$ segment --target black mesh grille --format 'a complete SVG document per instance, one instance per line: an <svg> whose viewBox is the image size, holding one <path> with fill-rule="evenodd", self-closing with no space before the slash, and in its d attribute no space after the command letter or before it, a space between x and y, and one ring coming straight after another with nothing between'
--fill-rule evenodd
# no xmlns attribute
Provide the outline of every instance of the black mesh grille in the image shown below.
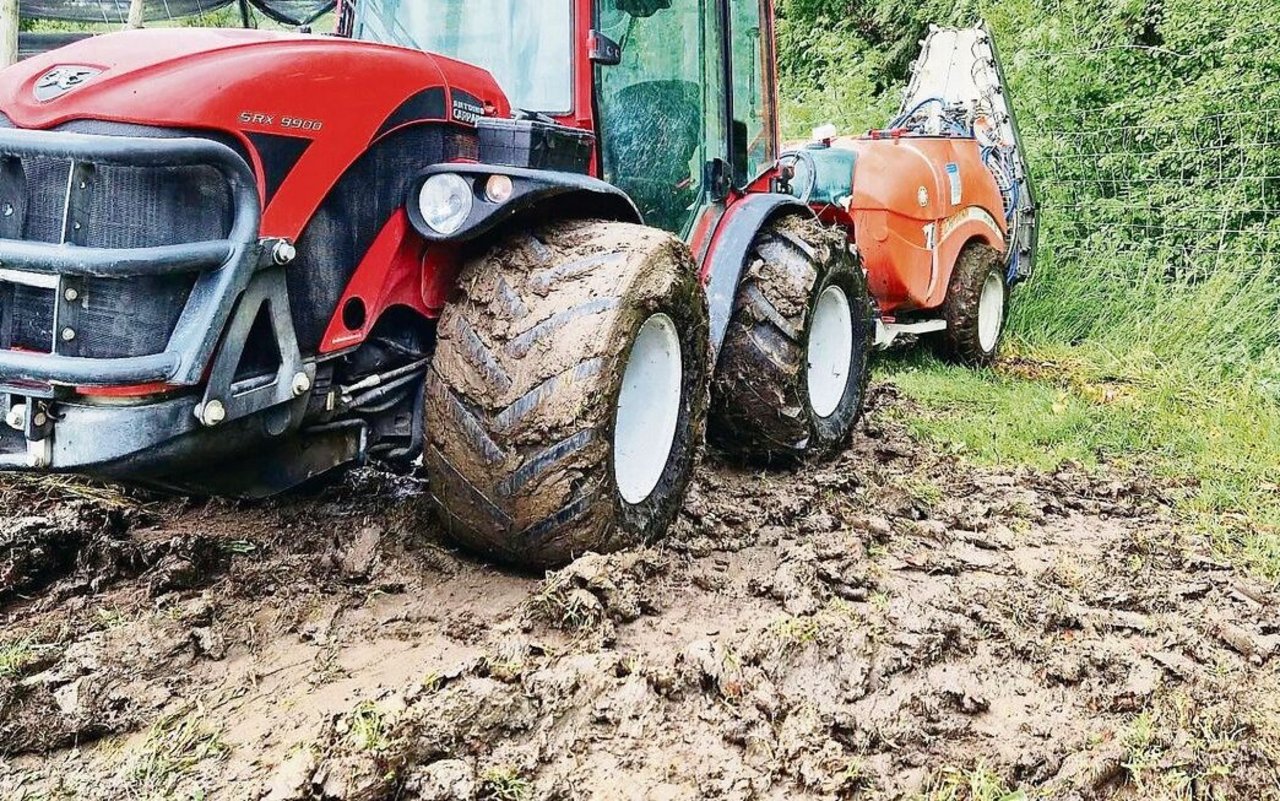
<svg viewBox="0 0 1280 801"><path fill-rule="evenodd" d="M80 245L117 248L155 246L224 238L230 228L231 210L226 184L216 169L211 167L149 168L104 167L96 169L92 181L94 190L85 212L88 218L80 230L71 232L70 239Z"/></svg>
<svg viewBox="0 0 1280 801"><path fill-rule="evenodd" d="M75 319L59 318L59 328L70 328L76 332L75 340L60 342L59 352L65 355L99 358L115 358L159 353L164 351L194 283L194 278L189 276L164 277L126 280L94 279L83 282L82 303L75 304Z"/></svg>
<svg viewBox="0 0 1280 801"><path fill-rule="evenodd" d="M0 348L15 349L48 353L51 349L53 332L54 292L50 290L0 282Z"/></svg>
<svg viewBox="0 0 1280 801"><path fill-rule="evenodd" d="M70 161L9 158L1 167L4 192L21 197L0 197L0 215L6 202L16 205L15 221L0 224L5 235L49 243L66 241L83 246L118 248L147 247L226 238L232 222L232 201L225 181L213 167L145 168L80 166L74 177ZM65 279L64 288L75 289L75 302L66 302L50 291L20 287L13 291L10 314L16 346L31 347L17 338L20 333L28 341L43 335L42 349L47 350L53 334L55 302L62 304L57 312L58 352L68 356L111 358L156 354L164 350L198 276L190 275L120 279ZM182 132L108 123L76 122L63 129L84 133L166 138L187 135Z"/></svg>
<svg viewBox="0 0 1280 801"><path fill-rule="evenodd" d="M61 241L63 212L69 171L69 163L47 159L23 159L20 163L12 159L5 169L20 169L26 185L26 211L19 221L22 227L21 238L33 241L55 243Z"/></svg>

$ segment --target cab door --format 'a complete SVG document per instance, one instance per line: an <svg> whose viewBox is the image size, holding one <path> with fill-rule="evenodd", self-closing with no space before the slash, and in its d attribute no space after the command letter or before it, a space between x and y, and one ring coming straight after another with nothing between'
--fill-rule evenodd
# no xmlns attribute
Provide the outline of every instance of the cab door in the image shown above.
<svg viewBox="0 0 1280 801"><path fill-rule="evenodd" d="M729 155L726 25L724 0L596 0L596 28L621 48L621 62L613 65L598 65L595 70L595 93L603 179L623 189L634 200L648 224L688 238L703 211L723 200L728 185Z"/></svg>

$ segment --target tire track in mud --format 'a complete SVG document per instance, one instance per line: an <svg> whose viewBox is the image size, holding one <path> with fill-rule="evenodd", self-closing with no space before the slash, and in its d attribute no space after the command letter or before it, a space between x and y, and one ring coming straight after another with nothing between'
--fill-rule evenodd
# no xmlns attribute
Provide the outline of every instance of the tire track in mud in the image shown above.
<svg viewBox="0 0 1280 801"><path fill-rule="evenodd" d="M110 494L90 498L9 488L0 522L0 568L12 583L0 616L0 798L180 797L301 799L850 798L968 797L966 780L974 768L1052 798L1161 798L1177 776L1202 797L1265 798L1274 791L1280 622L1271 592L1211 559L1169 516L1161 488L1137 475L1066 468L1054 474L976 470L912 441L898 421L910 409L883 385L852 449L830 464L763 474L707 460L672 537L654 547L582 559L541 579L490 569L441 545L417 480L362 472L344 484L270 504L189 503Z"/></svg>

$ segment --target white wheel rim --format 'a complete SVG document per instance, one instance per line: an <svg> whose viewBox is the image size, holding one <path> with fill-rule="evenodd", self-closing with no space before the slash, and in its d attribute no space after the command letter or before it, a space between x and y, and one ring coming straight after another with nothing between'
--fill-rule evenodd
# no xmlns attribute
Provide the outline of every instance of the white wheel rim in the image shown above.
<svg viewBox="0 0 1280 801"><path fill-rule="evenodd" d="M655 314L644 322L632 346L625 370L615 418L614 441L614 475L620 494L627 503L636 504L648 498L657 486L664 472L672 450L681 408L683 369L680 341L675 323L667 314Z"/></svg>
<svg viewBox="0 0 1280 801"><path fill-rule="evenodd" d="M820 296L813 315L807 349L807 385L810 405L814 413L823 418L830 417L838 408L845 395L849 380L854 344L853 322L850 303L843 289L834 286L826 289Z"/></svg>
<svg viewBox="0 0 1280 801"><path fill-rule="evenodd" d="M988 353L994 351L999 339L1003 323L1005 300L1005 290L1004 283L1000 276L994 272L989 274L983 286L979 304L979 342L983 350Z"/></svg>

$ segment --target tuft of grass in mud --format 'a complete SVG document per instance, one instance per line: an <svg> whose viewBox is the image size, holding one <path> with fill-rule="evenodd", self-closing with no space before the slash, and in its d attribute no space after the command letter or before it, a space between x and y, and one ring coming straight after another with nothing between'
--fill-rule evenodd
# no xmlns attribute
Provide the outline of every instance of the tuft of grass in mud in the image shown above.
<svg viewBox="0 0 1280 801"><path fill-rule="evenodd" d="M779 640L787 644L802 648L819 641L821 630L820 624L815 617L802 617L788 616L775 621L770 628L772 634Z"/></svg>
<svg viewBox="0 0 1280 801"><path fill-rule="evenodd" d="M850 630L869 625L848 601L836 597L812 615L786 615L775 620L770 624L769 631L782 652L800 651L812 646L826 646L843 640ZM875 627L867 627L873 631Z"/></svg>
<svg viewBox="0 0 1280 801"><path fill-rule="evenodd" d="M144 503L131 497L123 490L73 476L10 473L0 475L0 508L32 508L41 509L58 504L74 501L84 501L93 503L101 508L118 511L141 507Z"/></svg>
<svg viewBox="0 0 1280 801"><path fill-rule="evenodd" d="M1174 487L1175 509L1188 524L1208 536L1218 550L1263 578L1280 581L1280 405L1262 382L1243 375L1233 378L1209 375L1194 366L1133 351L1117 354L1093 344L1074 348L1016 349L993 369L977 370L943 364L920 349L882 359L878 369L922 408L902 416L912 433L976 463L1006 468L1024 466L1049 471L1068 461L1091 467L1107 464L1144 470Z"/></svg>
<svg viewBox="0 0 1280 801"><path fill-rule="evenodd" d="M498 654L486 654L482 659L483 668L491 678L502 682L513 683L519 680L526 668L525 662L521 659L509 657Z"/></svg>
<svg viewBox="0 0 1280 801"><path fill-rule="evenodd" d="M109 631L121 628L131 623L128 615L117 607L112 607L100 607L96 609L93 622L96 628Z"/></svg>
<svg viewBox="0 0 1280 801"><path fill-rule="evenodd" d="M366 701L357 706L350 714L346 722L347 727L346 738L357 751L376 753L384 753L390 748L391 742L389 734L390 722L387 715L372 701Z"/></svg>
<svg viewBox="0 0 1280 801"><path fill-rule="evenodd" d="M153 726L129 770L128 777L130 788L135 797L148 799L195 798L202 797L199 791L191 791L181 786L201 764L207 761L223 759L229 752L229 747L223 742L221 732L207 724L203 710L198 707L180 710L163 718Z"/></svg>
<svg viewBox="0 0 1280 801"><path fill-rule="evenodd" d="M1233 777L1257 760L1272 765L1280 754L1280 732L1275 721L1275 710L1243 709L1240 702L1222 702L1206 708L1185 692L1175 691L1161 696L1131 721L1123 740L1128 781L1142 798L1157 801L1191 798L1226 798L1233 789Z"/></svg>
<svg viewBox="0 0 1280 801"><path fill-rule="evenodd" d="M27 639L0 645L0 680L10 680L18 678L28 666L35 661L35 651L32 642Z"/></svg>
<svg viewBox="0 0 1280 801"><path fill-rule="evenodd" d="M508 765L491 768L482 773L479 797L482 801L527 801L532 795L533 785L522 776L517 768Z"/></svg>
<svg viewBox="0 0 1280 801"><path fill-rule="evenodd" d="M920 801L1029 801L1032 797L1023 790L1010 790L1002 779L984 765L980 764L968 770L949 768L944 769L925 795L921 796Z"/></svg>
<svg viewBox="0 0 1280 801"><path fill-rule="evenodd" d="M593 628L602 622L603 611L597 599L588 591L574 588L572 575L564 573L549 574L529 601L529 609L534 616L552 626L568 632L581 632Z"/></svg>
<svg viewBox="0 0 1280 801"><path fill-rule="evenodd" d="M84 785L64 775L49 777L48 782L36 787L25 786L21 780L16 789L16 795L11 798L6 798L5 801L82 801L88 797ZM29 772L22 778L26 781L39 782L42 778L38 773Z"/></svg>

